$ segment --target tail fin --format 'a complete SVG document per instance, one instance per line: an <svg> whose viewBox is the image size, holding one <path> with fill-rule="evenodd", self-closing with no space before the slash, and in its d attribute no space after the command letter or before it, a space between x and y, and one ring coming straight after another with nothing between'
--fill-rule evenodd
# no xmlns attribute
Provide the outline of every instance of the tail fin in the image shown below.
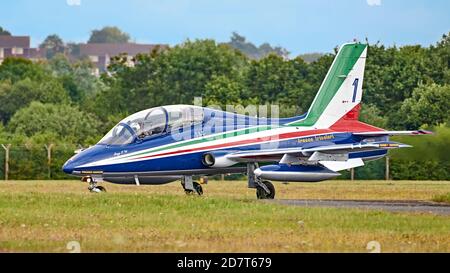
<svg viewBox="0 0 450 273"><path fill-rule="evenodd" d="M367 45L358 43L350 43L342 45L331 66L305 118L288 124L292 126L312 126L316 128L329 128L339 120L344 117L357 120L360 108L359 106L362 96L362 89L367 50Z"/></svg>

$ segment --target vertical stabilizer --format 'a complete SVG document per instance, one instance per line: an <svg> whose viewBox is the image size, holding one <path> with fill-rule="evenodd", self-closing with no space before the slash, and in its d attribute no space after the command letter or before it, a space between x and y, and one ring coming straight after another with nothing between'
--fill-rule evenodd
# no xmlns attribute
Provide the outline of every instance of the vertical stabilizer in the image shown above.
<svg viewBox="0 0 450 273"><path fill-rule="evenodd" d="M346 115L351 118L357 119L359 112L359 106L362 96L362 89L367 50L367 45L358 43L349 43L341 46L341 47L332 64L305 118L288 124L292 126L312 126L316 128L328 128Z"/></svg>

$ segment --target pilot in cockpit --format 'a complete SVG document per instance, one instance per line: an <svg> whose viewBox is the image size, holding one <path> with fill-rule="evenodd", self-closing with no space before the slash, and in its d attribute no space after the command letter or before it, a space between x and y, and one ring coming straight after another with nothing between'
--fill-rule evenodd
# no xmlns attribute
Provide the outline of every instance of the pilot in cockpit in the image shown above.
<svg viewBox="0 0 450 273"><path fill-rule="evenodd" d="M134 130L139 139L144 139L147 137L157 134L162 133L162 128L160 127L155 127L151 125L153 123L147 123L150 125L146 126L145 127L144 122L134 122L130 127Z"/></svg>
<svg viewBox="0 0 450 273"><path fill-rule="evenodd" d="M135 133L138 137L140 139L142 139L148 136L149 135L151 135L152 134L144 130L144 127L142 122L133 122L130 126Z"/></svg>

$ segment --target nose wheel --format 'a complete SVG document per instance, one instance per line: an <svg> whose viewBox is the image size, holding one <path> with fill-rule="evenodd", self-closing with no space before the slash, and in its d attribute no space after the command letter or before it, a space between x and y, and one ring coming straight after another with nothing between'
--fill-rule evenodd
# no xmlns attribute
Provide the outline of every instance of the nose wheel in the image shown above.
<svg viewBox="0 0 450 273"><path fill-rule="evenodd" d="M256 188L256 194L258 199L274 199L275 197L275 188L271 182L269 181L263 181L261 182L255 182L257 183Z"/></svg>
<svg viewBox="0 0 450 273"><path fill-rule="evenodd" d="M104 187L100 186L96 186L92 188L90 186L89 188L90 192L95 193L99 193L106 192L106 189Z"/></svg>
<svg viewBox="0 0 450 273"><path fill-rule="evenodd" d="M84 181L88 183L89 184L88 189L90 192L95 193L101 193L106 192L106 189L102 186L98 186L97 182L91 177L86 177L81 180Z"/></svg>

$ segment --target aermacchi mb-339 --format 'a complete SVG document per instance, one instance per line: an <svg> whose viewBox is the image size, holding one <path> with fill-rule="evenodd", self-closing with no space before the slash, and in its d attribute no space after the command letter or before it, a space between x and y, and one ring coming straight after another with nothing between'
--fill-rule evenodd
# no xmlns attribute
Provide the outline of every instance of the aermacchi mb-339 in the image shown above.
<svg viewBox="0 0 450 273"><path fill-rule="evenodd" d="M341 46L315 98L306 114L290 118L263 118L195 106L183 105L163 106L141 111L126 118L119 123L95 145L78 153L68 160L63 167L64 172L80 177L89 184L89 189L94 192L100 192L106 190L97 182L105 181L122 184L162 184L180 180L184 190L188 193L203 194L202 186L193 180L193 177L232 173L246 173L248 177L248 187L256 189L257 199L274 199L276 190L270 181L315 182L331 179L340 175L339 171L362 166L367 161L384 157L390 149L406 147L410 146L388 140L391 135L418 135L430 133L422 130L412 131L388 131L358 121L361 104L363 79L368 45L357 43L348 43Z"/></svg>

